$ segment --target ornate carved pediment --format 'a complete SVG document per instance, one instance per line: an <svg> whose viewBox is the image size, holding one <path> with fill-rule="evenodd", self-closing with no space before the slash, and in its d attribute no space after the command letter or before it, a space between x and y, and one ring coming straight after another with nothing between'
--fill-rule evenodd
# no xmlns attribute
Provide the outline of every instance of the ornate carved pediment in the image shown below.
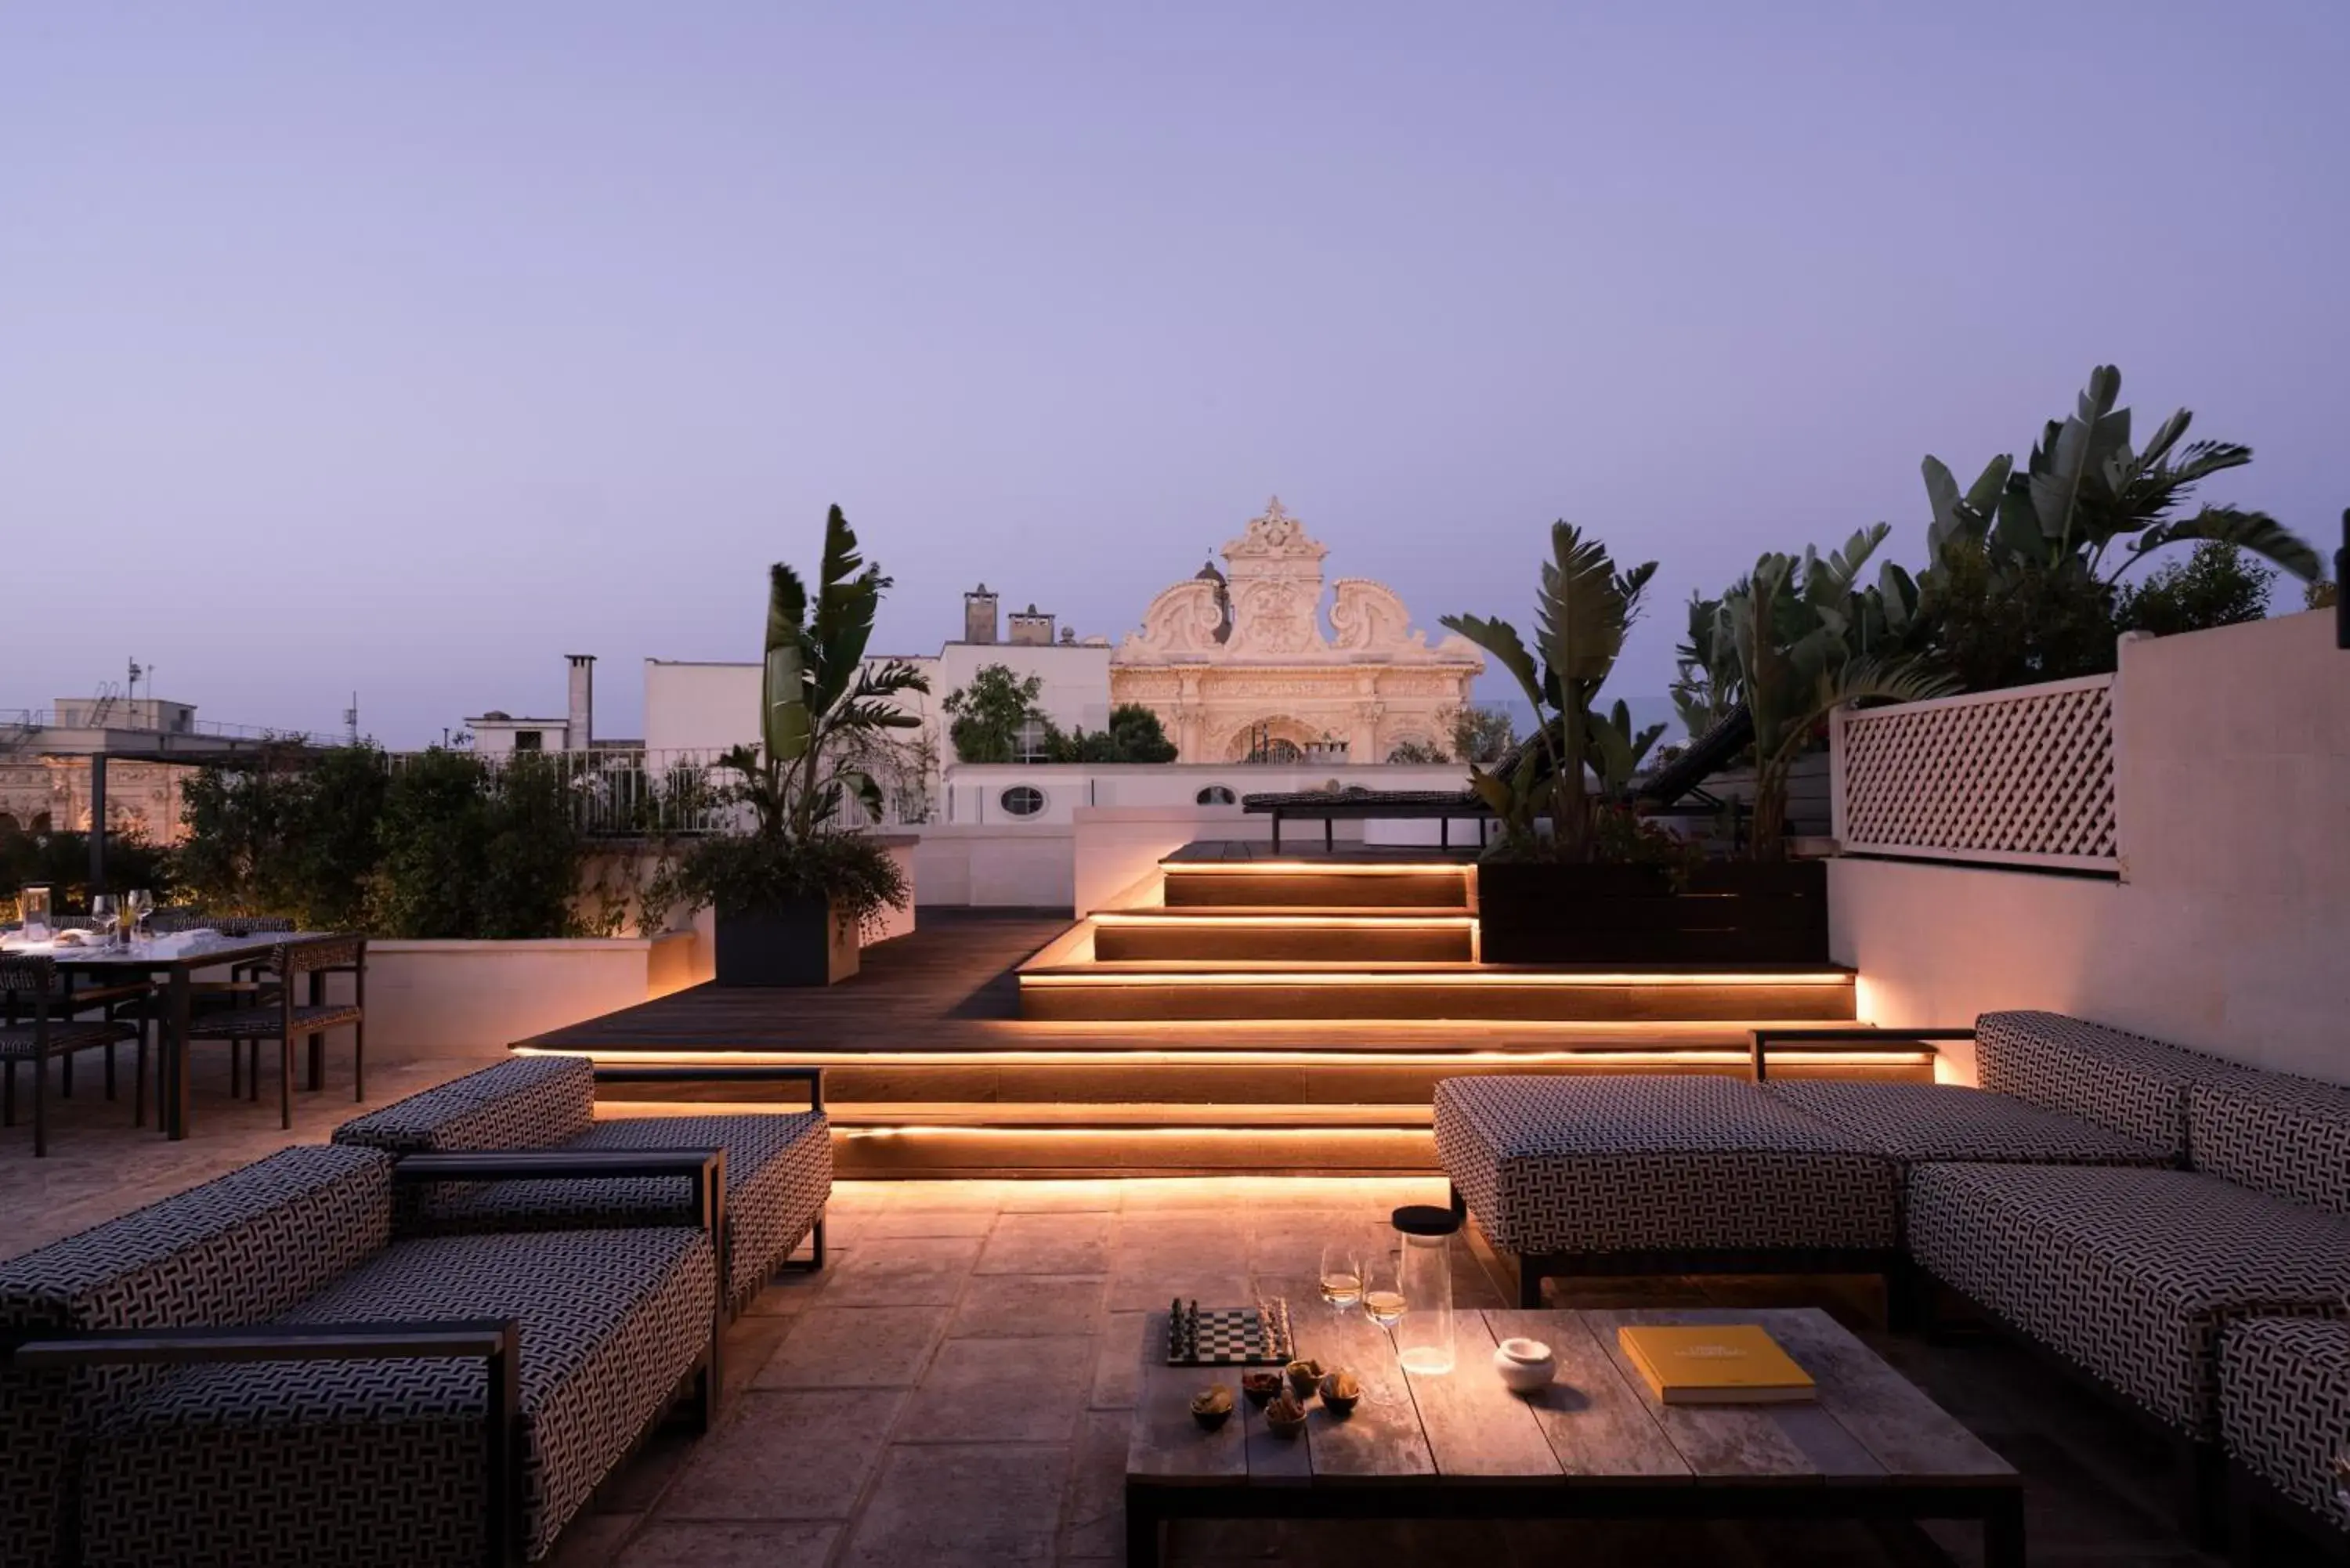
<svg viewBox="0 0 2350 1568"><path fill-rule="evenodd" d="M1223 610L1214 582L1194 578L1180 583L1159 593L1146 610L1140 633L1128 635L1118 652L1120 661L1159 662L1204 658L1220 650L1217 635L1222 625Z"/></svg>
<svg viewBox="0 0 2350 1568"><path fill-rule="evenodd" d="M1269 500L1265 512L1249 522L1243 535L1226 543L1222 551L1233 575L1284 575L1311 576L1318 586L1321 576L1320 564L1328 547L1307 535L1301 522L1285 509L1276 494Z"/></svg>
<svg viewBox="0 0 2350 1568"><path fill-rule="evenodd" d="M1333 645L1340 649L1359 654L1425 649L1425 634L1410 631L1408 613L1399 596L1380 583L1362 578L1344 578L1337 580L1330 618L1334 632Z"/></svg>

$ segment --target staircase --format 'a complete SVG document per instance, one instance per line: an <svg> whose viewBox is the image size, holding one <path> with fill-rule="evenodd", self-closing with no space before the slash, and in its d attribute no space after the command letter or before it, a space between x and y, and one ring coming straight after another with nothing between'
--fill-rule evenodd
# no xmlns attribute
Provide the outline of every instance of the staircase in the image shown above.
<svg viewBox="0 0 2350 1568"><path fill-rule="evenodd" d="M1478 963L1473 867L1428 859L1326 861L1195 857L1189 853L1162 861L1159 901L1091 915L1020 969L1021 1016L1048 1022L1362 1021L1513 1023L1752 1023L1849 1021L1855 1016L1854 975L1833 966L1695 971L1665 967L1532 968ZM1252 846L1192 845L1187 851L1244 851Z"/></svg>
<svg viewBox="0 0 2350 1568"><path fill-rule="evenodd" d="M1473 867L1426 857L1262 860L1263 846L1193 844L1170 857L1118 907L1065 925L1029 918L925 917L916 934L873 949L858 979L817 994L691 992L544 1037L525 1048L588 1051L606 1060L773 1060L823 1066L842 1177L1422 1172L1435 1168L1430 1107L1436 1084L1450 1076L1516 1073L1748 1073L1752 1026L1853 1020L1856 976L1835 966L1729 971L1513 968L1479 963ZM1773 1060L1773 1075L1931 1079L1932 1049L1898 1038Z"/></svg>

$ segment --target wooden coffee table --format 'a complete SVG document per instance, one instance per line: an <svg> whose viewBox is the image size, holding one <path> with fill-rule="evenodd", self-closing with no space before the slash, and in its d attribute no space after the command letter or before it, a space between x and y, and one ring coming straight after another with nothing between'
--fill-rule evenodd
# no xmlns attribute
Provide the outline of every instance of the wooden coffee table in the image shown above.
<svg viewBox="0 0 2350 1568"><path fill-rule="evenodd" d="M1312 1305L1294 1313L1299 1354L1357 1370L1365 1396L1350 1417L1336 1419L1315 1400L1304 1435L1280 1439L1244 1399L1220 1431L1203 1432L1188 1414L1191 1395L1211 1382L1239 1385L1236 1369L1164 1366L1165 1314L1150 1317L1124 1487L1129 1565L1156 1568L1163 1524L1178 1518L1627 1518L1883 1520L1973 1519L1982 1522L1987 1568L2021 1568L2024 1559L2022 1480L2006 1462L1825 1313L1813 1309L1461 1312L1458 1316L1456 1369L1440 1377L1404 1374L1383 1332L1356 1314L1336 1318ZM1616 1345L1621 1324L1760 1322L1818 1383L1816 1402L1780 1406L1665 1407L1657 1402ZM1490 1365L1496 1341L1513 1335L1543 1340L1558 1357L1558 1381L1532 1398L1508 1393Z"/></svg>

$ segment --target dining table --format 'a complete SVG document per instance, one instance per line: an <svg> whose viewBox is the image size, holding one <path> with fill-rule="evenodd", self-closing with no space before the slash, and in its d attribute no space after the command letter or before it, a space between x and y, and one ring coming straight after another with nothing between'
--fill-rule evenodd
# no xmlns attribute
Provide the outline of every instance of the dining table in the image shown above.
<svg viewBox="0 0 2350 1568"><path fill-rule="evenodd" d="M162 1003L160 1015L158 1075L158 1118L166 1136L174 1142L188 1137L192 1120L187 1033L198 971L265 961L283 944L328 933L276 931L237 936L201 929L142 939L111 946L66 940L27 940L18 932L0 933L0 951L51 957L59 970L103 985L138 977L160 986Z"/></svg>

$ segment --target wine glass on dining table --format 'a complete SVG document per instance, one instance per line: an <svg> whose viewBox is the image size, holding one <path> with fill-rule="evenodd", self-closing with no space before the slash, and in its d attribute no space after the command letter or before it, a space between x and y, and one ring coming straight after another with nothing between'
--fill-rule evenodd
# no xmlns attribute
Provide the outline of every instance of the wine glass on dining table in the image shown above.
<svg viewBox="0 0 2350 1568"><path fill-rule="evenodd" d="M118 926L120 919L120 907L118 898L112 894L93 893L89 900L92 931L101 948L110 949L117 945Z"/></svg>
<svg viewBox="0 0 2350 1568"><path fill-rule="evenodd" d="M126 935L129 943L135 948L143 944L149 935L149 921L153 907L152 891L145 888L134 888L126 893L124 906L127 929Z"/></svg>

